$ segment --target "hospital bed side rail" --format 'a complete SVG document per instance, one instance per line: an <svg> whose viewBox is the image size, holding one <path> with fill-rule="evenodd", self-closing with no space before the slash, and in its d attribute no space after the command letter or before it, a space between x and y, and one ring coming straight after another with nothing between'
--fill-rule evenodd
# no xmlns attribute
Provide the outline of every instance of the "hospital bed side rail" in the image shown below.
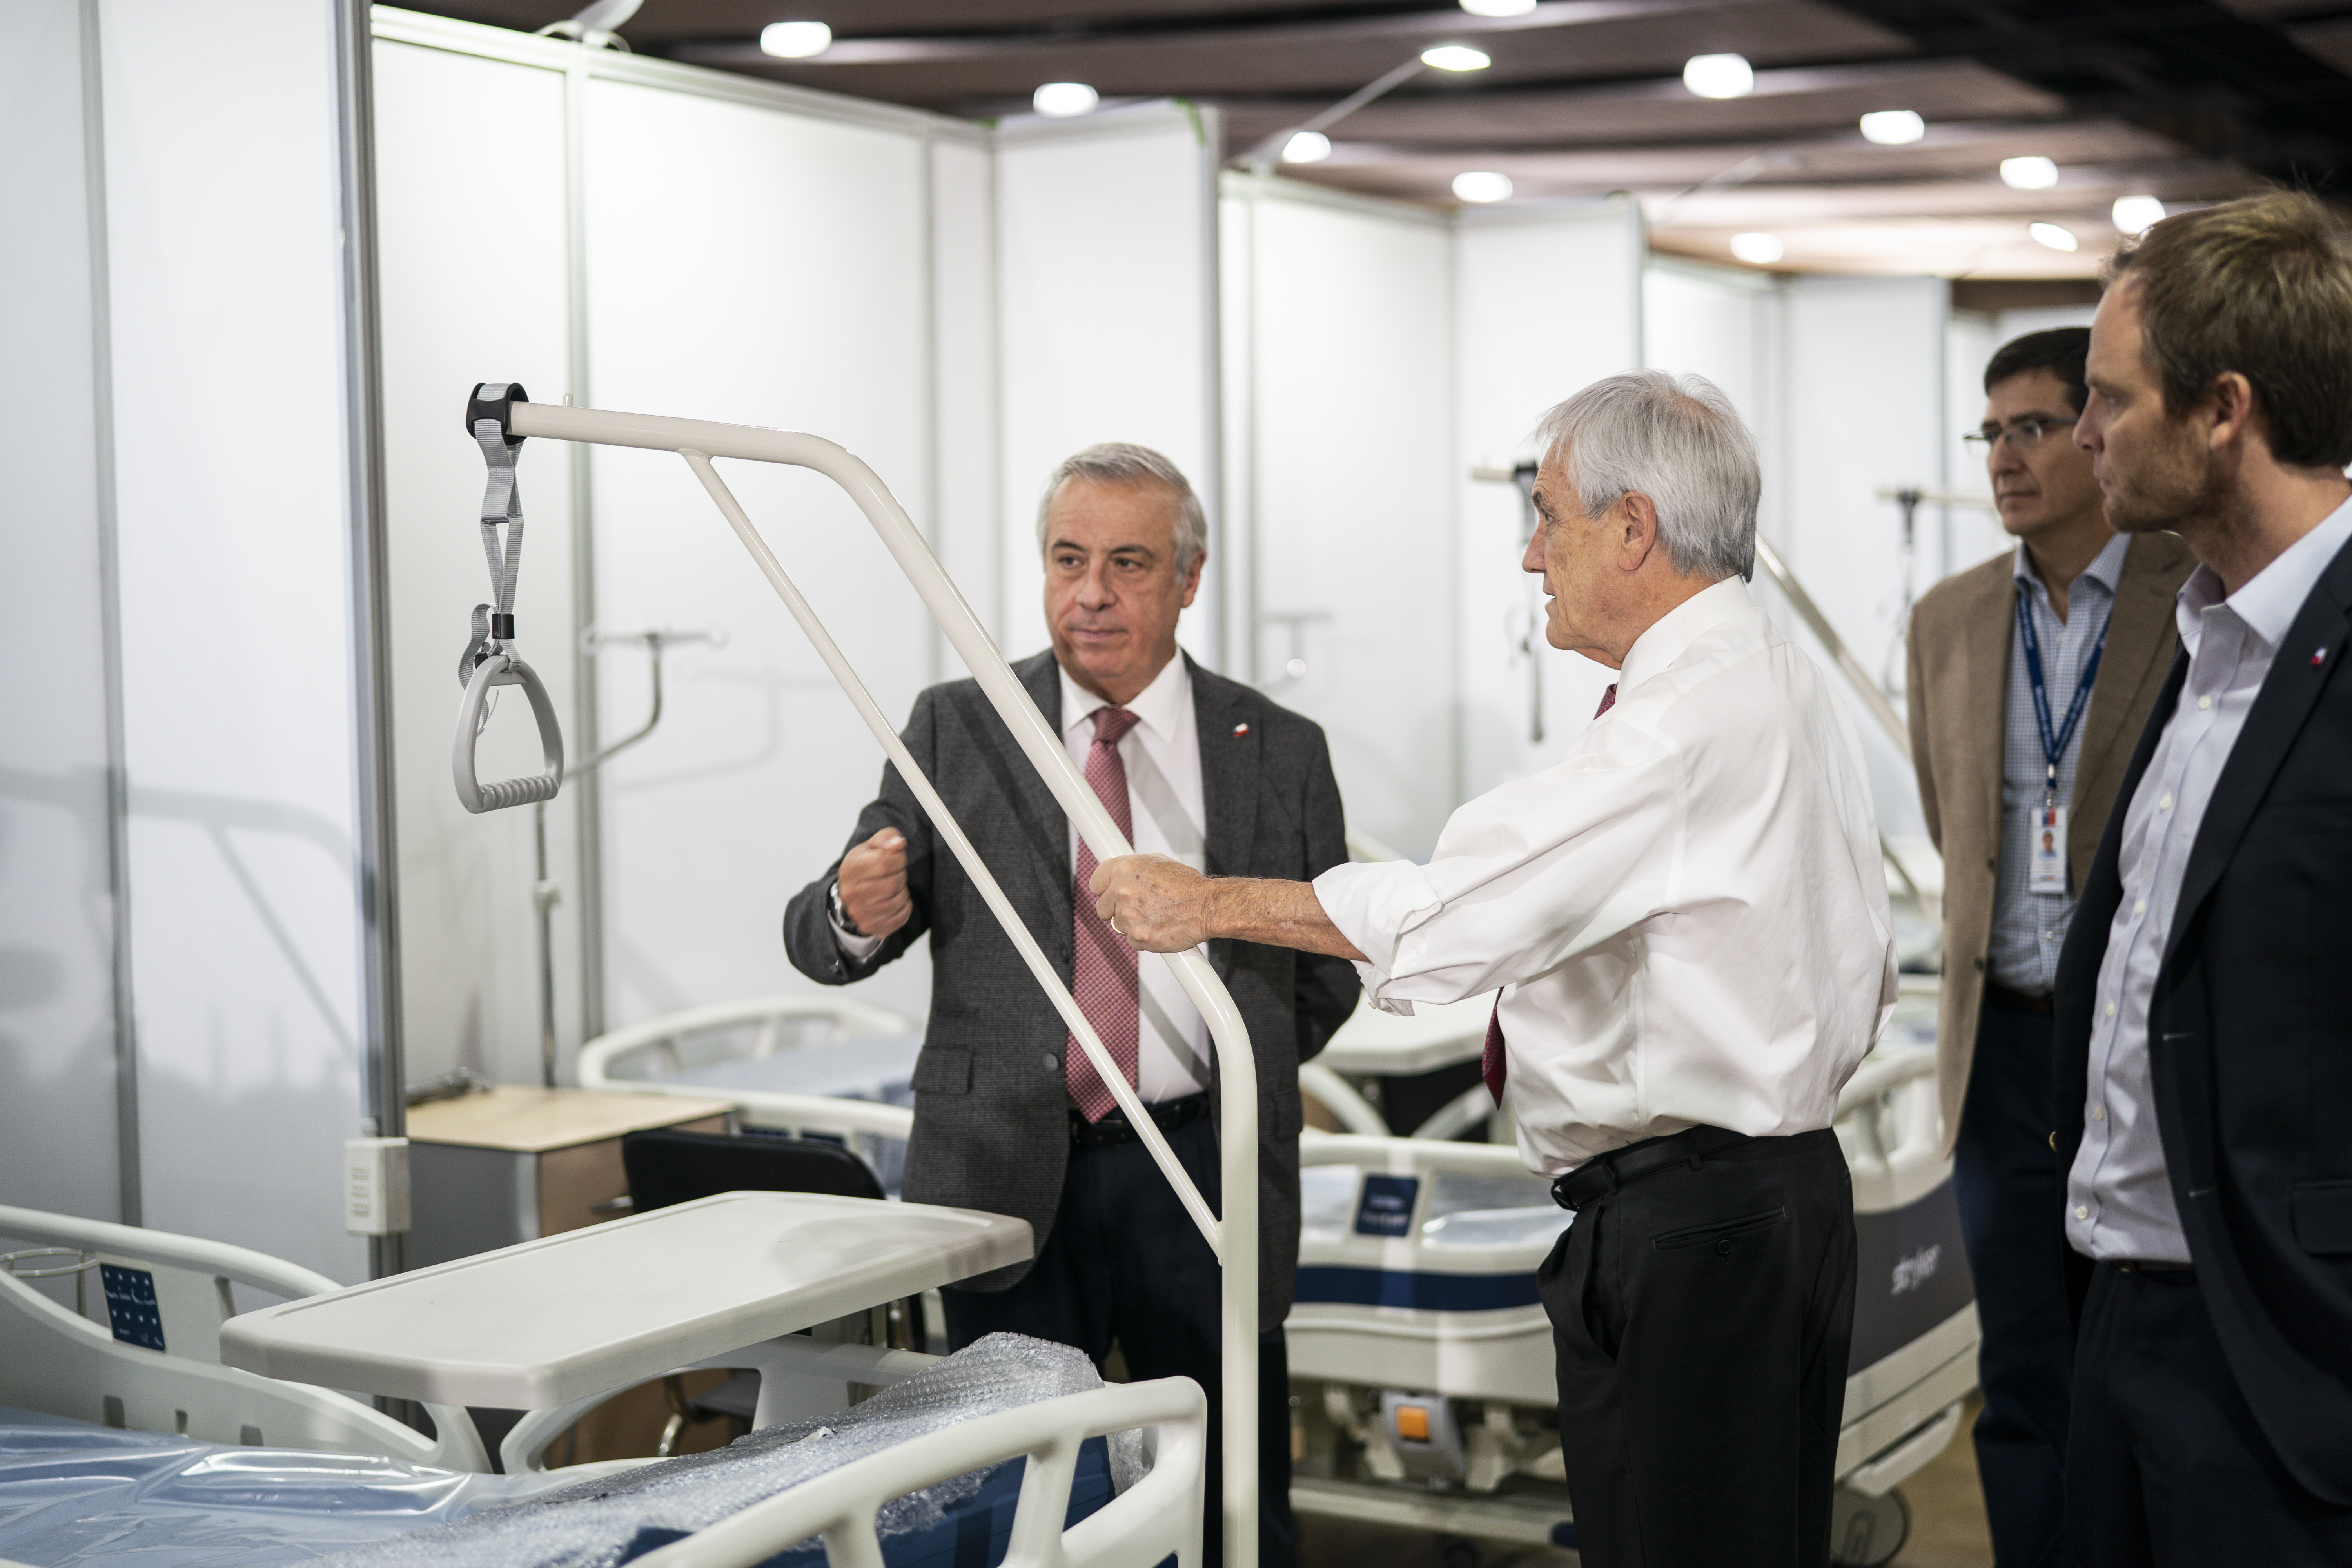
<svg viewBox="0 0 2352 1568"><path fill-rule="evenodd" d="M242 1284L294 1300L343 1288L325 1276L256 1250L199 1237L0 1205L0 1236L184 1269L213 1279L224 1321L236 1314L230 1286ZM335 1401L341 1424L370 1426L381 1422L385 1441L414 1450L391 1456L459 1470L488 1473L492 1468L470 1415L462 1408L436 1405L425 1406L436 1430L432 1440L343 1395L299 1384L270 1384L274 1387ZM199 1378L257 1379L256 1374L181 1355L179 1369ZM107 1331L91 1322L94 1332Z"/></svg>
<svg viewBox="0 0 2352 1568"><path fill-rule="evenodd" d="M822 1537L831 1568L885 1568L875 1521L878 1509L898 1497L1019 1456L1027 1458L1003 1568L1152 1568L1173 1552L1181 1568L1198 1568L1206 1432L1206 1396L1190 1379L1170 1378L1102 1388L1016 1407L924 1435L777 1495L635 1560L640 1568L747 1568L811 1536ZM1088 1519L1063 1529L1081 1447L1087 1438L1139 1427L1151 1429L1153 1461L1150 1472Z"/></svg>
<svg viewBox="0 0 2352 1568"><path fill-rule="evenodd" d="M825 663L961 864L1197 1224L1223 1266L1223 1538L1232 1568L1255 1568L1257 1559L1257 1364L1258 1328L1257 1077L1251 1041L1232 998L1200 950L1160 955L1209 1027L1222 1082L1241 1091L1220 1094L1219 1118L1223 1214L1212 1211L979 855L830 635L712 465L720 457L806 467L835 481L858 506L1098 863L1129 854L1130 847L901 506L868 465L835 443L803 433L527 402L508 383L498 401L470 404L467 429L481 439L483 418L497 417L507 440L533 437L674 452L686 461Z"/></svg>

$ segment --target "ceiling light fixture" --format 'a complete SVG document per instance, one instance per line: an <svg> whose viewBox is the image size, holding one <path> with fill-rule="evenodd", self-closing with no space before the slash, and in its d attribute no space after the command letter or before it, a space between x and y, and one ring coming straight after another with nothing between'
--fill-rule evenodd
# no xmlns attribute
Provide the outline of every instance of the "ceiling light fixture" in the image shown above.
<svg viewBox="0 0 2352 1568"><path fill-rule="evenodd" d="M1488 171L1471 171L1457 174L1452 182L1452 191L1462 201L1476 204L1492 204L1508 199L1514 192L1514 184L1506 174Z"/></svg>
<svg viewBox="0 0 2352 1568"><path fill-rule="evenodd" d="M1461 9L1472 15L1493 17L1505 17L1527 15L1534 10L1538 0L1459 0Z"/></svg>
<svg viewBox="0 0 2352 1568"><path fill-rule="evenodd" d="M1910 110L1892 110L1865 113L1860 117L1859 126L1862 135L1868 141L1878 145L1903 145L1916 142L1924 137L1926 126L1920 115Z"/></svg>
<svg viewBox="0 0 2352 1568"><path fill-rule="evenodd" d="M2042 245L2060 251L2071 253L2079 250L2079 241L2071 231L2058 225L2046 222L2035 222L2028 226L2032 237Z"/></svg>
<svg viewBox="0 0 2352 1568"><path fill-rule="evenodd" d="M1713 100L1727 100L1743 97L1752 92L1755 75L1748 60L1737 53L1694 55L1685 64L1682 79L1687 89L1697 96Z"/></svg>
<svg viewBox="0 0 2352 1568"><path fill-rule="evenodd" d="M2147 195L2133 195L2117 198L2113 205L2112 215L2114 225L2120 234L2137 237L2167 216L2165 205L2159 198Z"/></svg>
<svg viewBox="0 0 2352 1568"><path fill-rule="evenodd" d="M1424 50L1420 57L1422 64L1434 68L1460 72L1486 68L1491 63L1490 57L1478 49L1460 45L1442 45Z"/></svg>
<svg viewBox="0 0 2352 1568"><path fill-rule="evenodd" d="M1327 136L1318 132L1302 130L1292 134L1285 143L1281 154L1282 162L1288 163L1310 163L1323 162L1331 156L1332 143Z"/></svg>
<svg viewBox="0 0 2352 1568"><path fill-rule="evenodd" d="M2044 190L2053 188L2058 184L2059 171L2053 161L2044 156L2021 156L2003 159L1999 167L2000 176L2005 184L2020 190Z"/></svg>
<svg viewBox="0 0 2352 1568"><path fill-rule="evenodd" d="M762 28L760 37L760 47L762 53L772 57L793 59L813 58L824 54L830 47L834 37L829 25L821 21L786 21L768 25Z"/></svg>
<svg viewBox="0 0 2352 1568"><path fill-rule="evenodd" d="M1033 96L1033 106L1039 115L1055 118L1075 117L1091 112L1098 106L1099 95L1091 85L1076 82L1052 82L1038 86Z"/></svg>
<svg viewBox="0 0 2352 1568"><path fill-rule="evenodd" d="M1729 247L1737 259L1755 265L1768 265L1780 261L1785 254L1783 243L1775 235L1760 232L1734 234L1729 242Z"/></svg>

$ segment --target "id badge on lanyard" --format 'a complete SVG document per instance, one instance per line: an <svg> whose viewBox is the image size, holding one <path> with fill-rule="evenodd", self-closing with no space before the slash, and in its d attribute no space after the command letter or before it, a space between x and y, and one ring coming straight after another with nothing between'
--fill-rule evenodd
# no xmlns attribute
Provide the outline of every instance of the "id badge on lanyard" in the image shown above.
<svg viewBox="0 0 2352 1568"><path fill-rule="evenodd" d="M2065 895L2068 891L2066 847L2068 806L2057 799L2059 764L2086 707L2103 653L2107 626L2104 625L2078 680L2062 727L2053 725L2028 593L2020 591L2016 603L2017 618L2045 763L2045 785L2042 802L2032 816L2030 846L2028 889L2031 893Z"/></svg>

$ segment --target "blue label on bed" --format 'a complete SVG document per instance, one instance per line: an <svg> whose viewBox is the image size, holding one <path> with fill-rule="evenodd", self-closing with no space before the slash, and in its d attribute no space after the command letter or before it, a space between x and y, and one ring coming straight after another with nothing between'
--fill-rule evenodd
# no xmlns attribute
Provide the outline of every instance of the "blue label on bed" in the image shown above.
<svg viewBox="0 0 2352 1568"><path fill-rule="evenodd" d="M152 1273L110 1264L100 1264L100 1273L114 1337L119 1341L162 1352L166 1349L161 1324Z"/></svg>
<svg viewBox="0 0 2352 1568"><path fill-rule="evenodd" d="M1419 1177L1374 1173L1366 1175L1353 1229L1359 1234L1386 1237L1407 1236L1420 1183Z"/></svg>

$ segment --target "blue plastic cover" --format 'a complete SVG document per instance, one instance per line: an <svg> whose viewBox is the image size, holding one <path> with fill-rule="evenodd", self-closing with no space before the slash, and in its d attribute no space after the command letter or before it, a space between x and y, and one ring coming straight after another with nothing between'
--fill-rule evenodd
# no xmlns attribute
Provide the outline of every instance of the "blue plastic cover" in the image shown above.
<svg viewBox="0 0 2352 1568"><path fill-rule="evenodd" d="M520 1500L564 1484L562 1475L510 1478L457 1473L380 1458L299 1450L229 1447L156 1434L116 1429L0 1406L0 1557L43 1568L117 1560L142 1568L210 1568L308 1562L348 1547L459 1518L487 1504Z"/></svg>

